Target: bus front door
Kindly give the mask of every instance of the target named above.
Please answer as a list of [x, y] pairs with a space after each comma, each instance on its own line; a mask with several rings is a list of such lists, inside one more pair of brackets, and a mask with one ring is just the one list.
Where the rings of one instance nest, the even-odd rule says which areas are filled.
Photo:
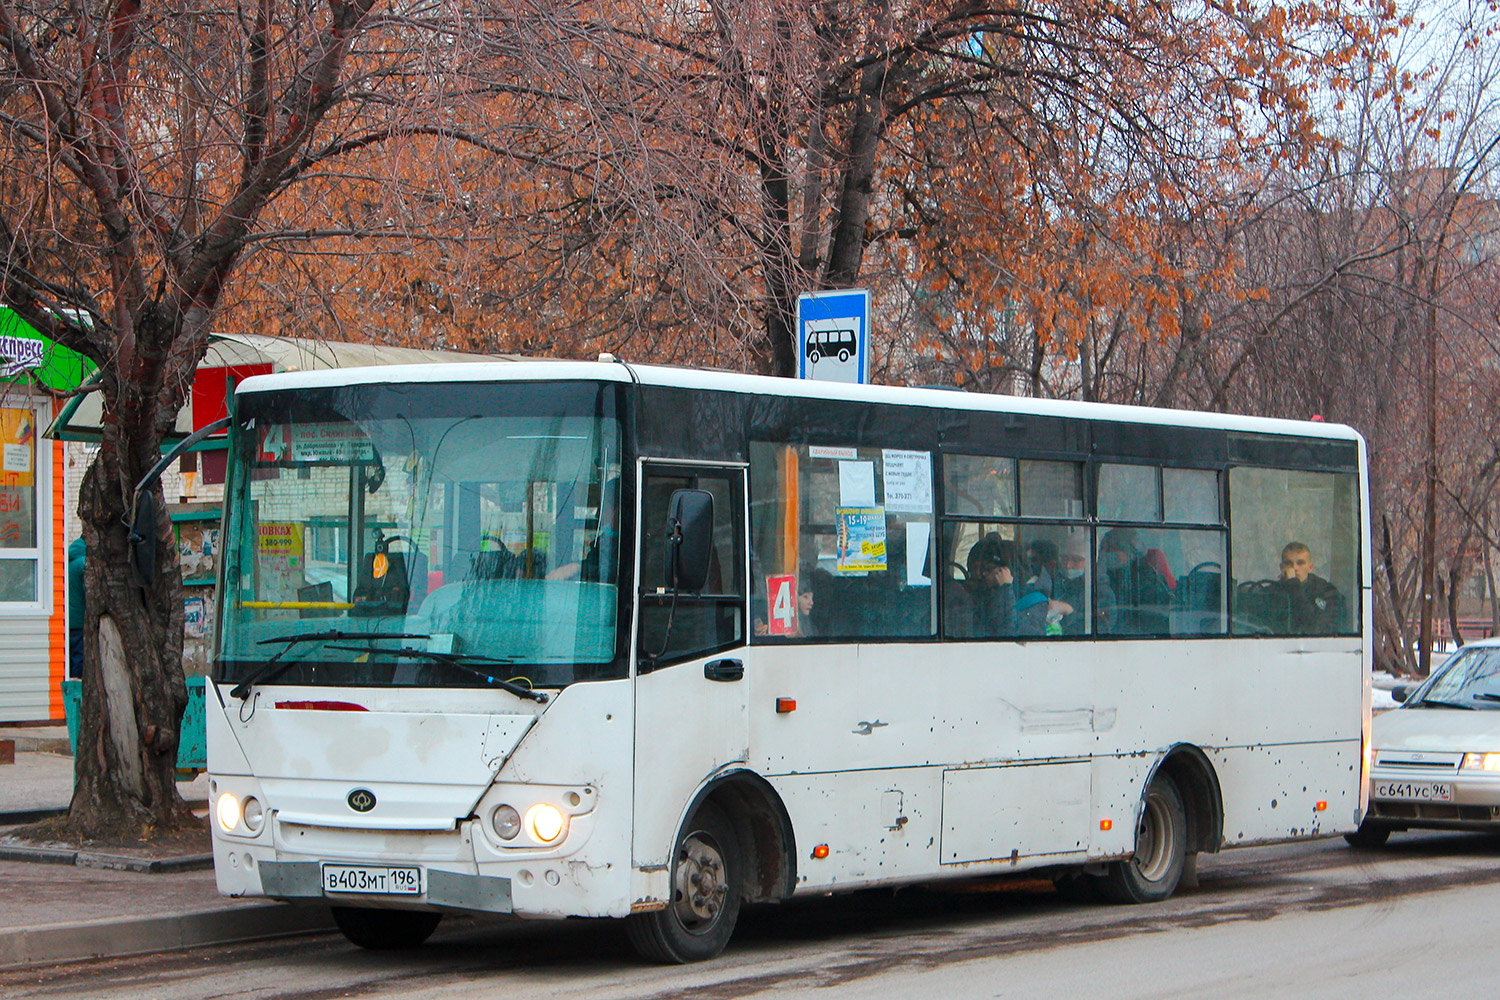
[[[688, 804], [708, 776], [748, 757], [747, 682], [742, 679], [746, 637], [745, 468], [663, 461], [640, 464], [637, 582], [638, 627], [636, 648], [634, 813], [632, 855], [636, 870], [661, 871], [670, 865], [672, 850]], [[701, 593], [671, 593], [668, 576], [669, 534], [667, 516], [672, 493], [683, 489], [706, 490], [713, 498], [713, 536], [708, 579]]]

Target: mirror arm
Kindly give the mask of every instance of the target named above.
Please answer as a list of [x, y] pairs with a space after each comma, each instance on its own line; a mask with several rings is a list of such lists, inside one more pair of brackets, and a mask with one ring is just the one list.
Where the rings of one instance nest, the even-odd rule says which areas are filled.
[[[142, 501], [143, 494], [153, 487], [167, 467], [181, 454], [194, 445], [229, 426], [232, 418], [226, 416], [200, 428], [181, 441], [157, 461], [135, 487], [132, 495], [130, 521], [128, 525], [128, 540], [134, 556], [148, 537], [141, 533]], [[153, 566], [137, 564], [137, 572], [141, 576], [143, 584], [149, 586], [153, 579]], [[155, 514], [154, 505], [147, 503], [151, 517]], [[152, 553], [148, 553], [148, 561]]]
[[185, 438], [164, 455], [146, 474], [135, 487], [132, 502], [138, 497], [143, 490], [150, 488], [166, 469], [181, 453], [210, 436], [228, 427], [232, 418], [224, 417], [202, 427]]

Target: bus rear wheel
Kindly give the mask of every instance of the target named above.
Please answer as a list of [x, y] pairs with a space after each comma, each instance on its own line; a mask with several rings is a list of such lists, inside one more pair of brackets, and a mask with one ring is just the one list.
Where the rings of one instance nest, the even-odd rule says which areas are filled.
[[741, 902], [742, 857], [734, 828], [715, 805], [704, 803], [679, 833], [671, 868], [671, 901], [665, 909], [648, 913], [635, 914], [627, 918], [627, 935], [638, 953], [650, 961], [673, 964], [681, 964], [714, 958], [724, 949], [734, 929]]
[[1098, 886], [1105, 898], [1121, 903], [1145, 903], [1162, 901], [1170, 897], [1176, 889], [1183, 873], [1186, 857], [1187, 821], [1182, 797], [1174, 782], [1167, 776], [1158, 773], [1148, 785], [1137, 824], [1135, 850], [1132, 857], [1111, 864]]
[[411, 949], [422, 945], [438, 926], [442, 915], [434, 912], [336, 907], [331, 908], [336, 925], [348, 940], [361, 948], [378, 951]]

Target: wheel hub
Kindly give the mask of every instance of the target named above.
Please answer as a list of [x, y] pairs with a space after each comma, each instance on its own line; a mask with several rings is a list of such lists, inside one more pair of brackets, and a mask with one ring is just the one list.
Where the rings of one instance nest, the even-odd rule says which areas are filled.
[[724, 878], [724, 864], [719, 850], [713, 842], [700, 834], [694, 834], [683, 842], [674, 873], [674, 905], [683, 926], [691, 930], [712, 924], [720, 914], [728, 888]]

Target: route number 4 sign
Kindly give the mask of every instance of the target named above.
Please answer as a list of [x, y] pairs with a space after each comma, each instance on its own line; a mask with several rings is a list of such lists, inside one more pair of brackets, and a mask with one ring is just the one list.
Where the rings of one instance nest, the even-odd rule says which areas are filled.
[[788, 636], [797, 634], [796, 575], [776, 575], [767, 577], [769, 616], [766, 632], [770, 635]]

